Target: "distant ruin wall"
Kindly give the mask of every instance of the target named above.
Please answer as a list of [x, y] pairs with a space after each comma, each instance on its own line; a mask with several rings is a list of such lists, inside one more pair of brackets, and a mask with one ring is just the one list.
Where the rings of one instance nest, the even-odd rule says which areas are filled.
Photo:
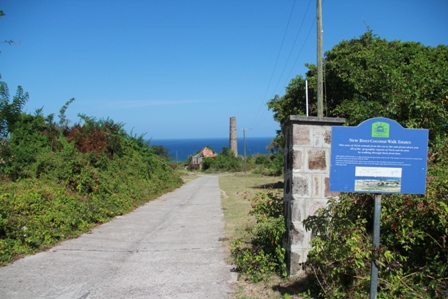
[[338, 197], [339, 193], [331, 193], [329, 189], [331, 137], [331, 126], [339, 126], [345, 123], [345, 119], [337, 118], [325, 118], [298, 116], [290, 116], [283, 126], [283, 131], [285, 136], [284, 203], [284, 213], [287, 229], [286, 247], [287, 253], [287, 265], [289, 275], [298, 275], [302, 269], [310, 249], [311, 232], [307, 232], [303, 225], [303, 220], [315, 213], [318, 208], [326, 207], [328, 197]]

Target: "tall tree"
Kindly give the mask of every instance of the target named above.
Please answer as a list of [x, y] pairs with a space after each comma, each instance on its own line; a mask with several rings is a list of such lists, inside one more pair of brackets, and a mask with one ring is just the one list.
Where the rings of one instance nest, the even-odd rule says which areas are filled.
[[23, 107], [28, 100], [29, 96], [27, 92], [24, 92], [22, 87], [18, 86], [16, 94], [13, 98], [12, 102], [9, 104], [9, 91], [8, 87], [6, 83], [0, 81], [0, 137], [7, 137], [10, 132], [12, 131], [22, 112]]
[[[366, 119], [379, 116], [394, 119], [404, 127], [413, 128], [430, 128], [430, 145], [441, 146], [448, 135], [448, 128], [445, 123], [448, 116], [448, 46], [428, 47], [416, 42], [388, 41], [377, 36], [369, 30], [360, 37], [347, 41], [342, 41], [325, 54], [324, 64], [325, 68], [325, 98], [324, 103], [326, 116], [339, 117], [346, 117], [348, 125], [357, 125]], [[275, 120], [281, 123], [290, 115], [297, 114], [302, 116], [305, 108], [304, 78], [299, 76], [292, 80], [286, 89], [286, 94], [281, 97], [277, 97], [268, 102], [268, 107], [273, 110]], [[314, 65], [307, 65], [309, 70], [305, 78], [309, 81], [310, 95], [310, 101], [315, 103], [316, 73]], [[315, 114], [315, 109], [310, 110]], [[315, 104], [310, 105], [314, 108]]]

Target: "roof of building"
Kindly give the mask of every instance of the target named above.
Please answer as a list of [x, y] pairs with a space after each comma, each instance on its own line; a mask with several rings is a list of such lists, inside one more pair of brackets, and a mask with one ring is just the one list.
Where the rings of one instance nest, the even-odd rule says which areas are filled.
[[209, 147], [205, 147], [195, 156], [199, 156], [199, 155], [203, 157], [216, 157], [217, 155], [217, 154], [213, 152], [214, 151], [208, 148]]

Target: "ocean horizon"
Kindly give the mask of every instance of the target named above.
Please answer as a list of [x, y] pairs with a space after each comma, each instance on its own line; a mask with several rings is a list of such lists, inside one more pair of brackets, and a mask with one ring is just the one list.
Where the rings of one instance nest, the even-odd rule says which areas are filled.
[[[150, 146], [156, 145], [165, 147], [168, 151], [170, 156], [172, 157], [172, 161], [181, 162], [187, 161], [189, 156], [192, 156], [207, 146], [217, 153], [222, 152], [223, 147], [229, 148], [229, 138], [193, 138], [189, 139], [152, 139], [148, 140]], [[275, 137], [246, 137], [246, 156], [251, 156], [259, 154], [269, 154], [270, 152], [267, 147]], [[242, 137], [237, 138], [238, 155], [244, 155], [244, 138]]]

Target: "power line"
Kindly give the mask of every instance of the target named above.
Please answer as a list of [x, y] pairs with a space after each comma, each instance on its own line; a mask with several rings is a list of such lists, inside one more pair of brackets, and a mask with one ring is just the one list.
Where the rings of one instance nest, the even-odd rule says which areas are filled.
[[[273, 96], [275, 95], [275, 91], [280, 83], [293, 51], [299, 35], [302, 29], [304, 22], [309, 10], [312, 0], [310, 0], [307, 7], [306, 11], [303, 17], [297, 33], [295, 39], [288, 56], [287, 60], [279, 78], [276, 87], [274, 88], [274, 92]], [[314, 26], [316, 18], [314, 18], [313, 22], [303, 43], [298, 55], [288, 75], [288, 79], [290, 77], [293, 70], [307, 41], [311, 31]], [[255, 125], [255, 121], [258, 119], [259, 111], [252, 124], [252, 128], [258, 126], [264, 119], [267, 112], [265, 109]], [[268, 90], [270, 86], [272, 78], [274, 74], [275, 68], [271, 76], [267, 89]], [[278, 61], [281, 50], [280, 49], [276, 62], [276, 66]], [[288, 27], [291, 18], [292, 10], [288, 22]], [[284, 35], [282, 43], [283, 48], [283, 42], [285, 38], [286, 30]], [[266, 99], [267, 90], [266, 92], [264, 98]]]
[[[283, 37], [279, 51], [275, 62], [273, 70], [271, 74], [269, 82], [266, 89], [265, 93], [263, 97], [263, 102], [266, 98], [266, 96], [270, 87], [270, 85], [276, 69], [280, 55], [283, 48], [283, 46], [285, 39], [289, 26], [292, 15], [294, 10], [295, 4], [296, 3], [295, 0], [294, 0], [288, 20]], [[251, 128], [257, 119], [260, 113], [261, 107], [265, 105], [262, 105], [264, 104], [260, 105], [257, 113], [251, 126]]]
[[311, 32], [314, 27], [316, 22], [316, 17], [311, 25], [306, 37], [297, 57], [288, 75], [288, 79], [290, 77], [293, 70], [299, 58], [306, 43]]
[[[288, 78], [290, 78], [292, 72], [299, 58], [311, 32], [317, 22], [317, 15], [314, 19], [314, 20], [311, 25], [307, 35], [299, 53], [288, 75]], [[325, 101], [327, 101], [326, 96], [326, 90], [324, 94], [325, 98]], [[324, 88], [326, 88], [326, 81], [324, 81]], [[325, 65], [323, 65], [323, 70], [325, 73]], [[322, 0], [322, 6], [325, 2], [325, 0]], [[327, 113], [325, 114], [328, 114], [328, 110]], [[322, 77], [325, 78], [325, 76]]]
[[305, 19], [307, 14], [312, 0], [310, 0], [308, 4], [307, 8], [301, 23], [292, 47], [287, 59], [287, 60], [280, 76], [274, 91], [278, 89], [277, 88], [283, 76], [283, 74], [286, 68], [290, 58], [293, 51], [299, 35], [303, 25]]

